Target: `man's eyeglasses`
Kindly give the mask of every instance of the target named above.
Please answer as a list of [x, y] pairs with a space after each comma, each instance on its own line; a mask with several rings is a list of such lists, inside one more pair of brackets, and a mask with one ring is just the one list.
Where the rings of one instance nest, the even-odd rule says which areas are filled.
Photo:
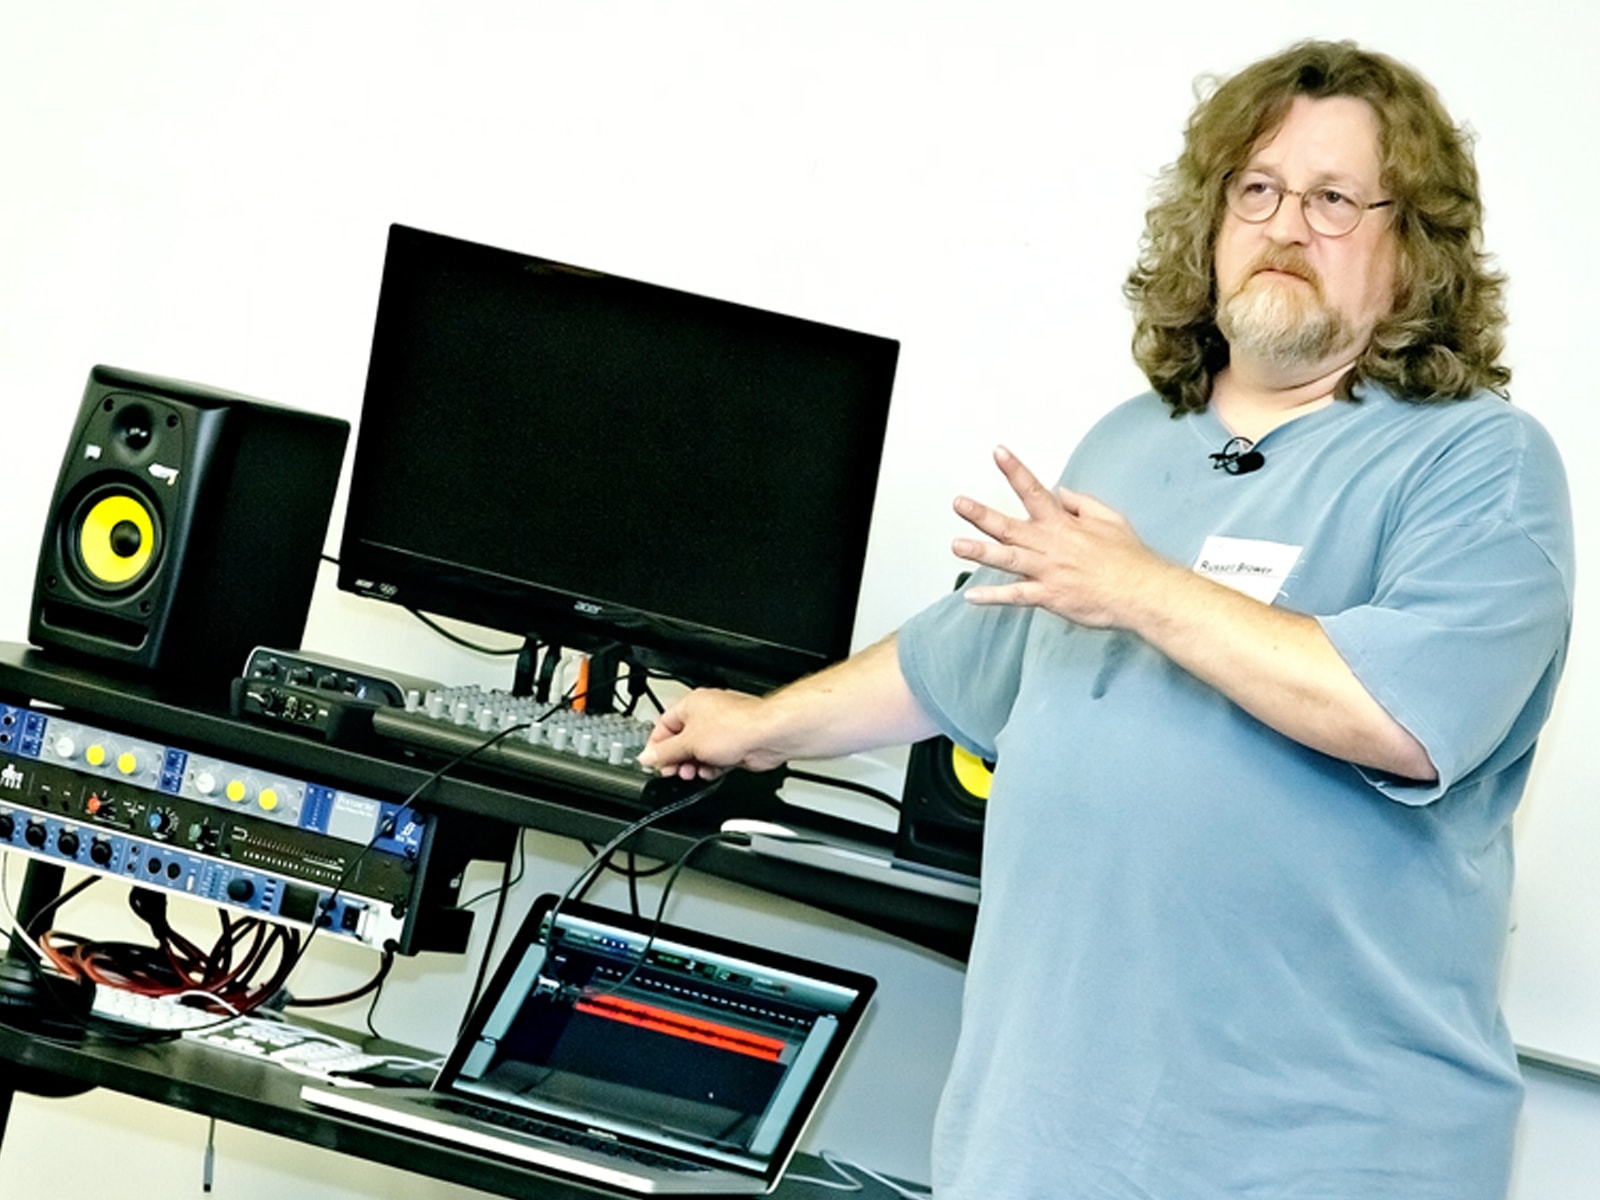
[[1266, 223], [1276, 215], [1286, 195], [1299, 197], [1306, 222], [1314, 232], [1327, 237], [1342, 237], [1353, 231], [1367, 211], [1393, 204], [1390, 199], [1367, 203], [1349, 190], [1325, 185], [1303, 191], [1290, 190], [1271, 176], [1254, 171], [1228, 174], [1224, 186], [1225, 198], [1230, 211], [1243, 221], [1254, 224]]

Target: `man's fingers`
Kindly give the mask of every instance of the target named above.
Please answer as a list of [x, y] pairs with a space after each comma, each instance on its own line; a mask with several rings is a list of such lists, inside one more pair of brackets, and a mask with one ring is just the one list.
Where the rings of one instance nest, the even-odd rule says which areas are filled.
[[1026, 606], [1036, 603], [1037, 585], [1023, 580], [1002, 583], [969, 586], [962, 594], [969, 603], [980, 605], [1001, 605]]
[[980, 532], [997, 542], [1005, 543], [1014, 540], [1016, 523], [1012, 518], [969, 497], [959, 495], [955, 500], [953, 506], [956, 513]]
[[957, 557], [973, 563], [1017, 575], [1027, 574], [1026, 557], [1022, 548], [1014, 545], [957, 537], [951, 544], [952, 553]]
[[1048, 488], [1013, 454], [1003, 445], [994, 450], [994, 460], [1031, 518], [1042, 519], [1059, 511], [1060, 506], [1056, 494]]

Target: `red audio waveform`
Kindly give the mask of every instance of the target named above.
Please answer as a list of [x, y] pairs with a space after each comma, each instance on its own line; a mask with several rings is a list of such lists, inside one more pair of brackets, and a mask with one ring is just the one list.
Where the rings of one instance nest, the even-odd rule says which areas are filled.
[[611, 996], [579, 999], [575, 1005], [577, 1011], [738, 1053], [774, 1062], [778, 1061], [785, 1045], [782, 1040], [691, 1017], [665, 1009]]

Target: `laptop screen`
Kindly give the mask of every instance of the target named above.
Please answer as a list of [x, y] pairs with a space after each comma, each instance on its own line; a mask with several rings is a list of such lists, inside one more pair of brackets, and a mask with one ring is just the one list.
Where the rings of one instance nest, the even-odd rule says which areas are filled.
[[735, 1166], [762, 1171], [774, 1156], [786, 1157], [874, 989], [870, 978], [667, 928], [657, 929], [576, 903], [559, 905], [553, 930], [548, 917], [555, 898], [546, 897], [524, 928], [538, 931], [512, 948], [439, 1083], [454, 1093], [641, 1138]]

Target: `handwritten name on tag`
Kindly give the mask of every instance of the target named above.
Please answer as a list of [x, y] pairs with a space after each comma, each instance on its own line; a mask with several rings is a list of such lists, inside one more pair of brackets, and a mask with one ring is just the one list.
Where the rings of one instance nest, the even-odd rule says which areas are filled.
[[1302, 552], [1303, 547], [1267, 541], [1226, 537], [1213, 535], [1207, 538], [1193, 567], [1197, 573], [1268, 604], [1273, 602]]

